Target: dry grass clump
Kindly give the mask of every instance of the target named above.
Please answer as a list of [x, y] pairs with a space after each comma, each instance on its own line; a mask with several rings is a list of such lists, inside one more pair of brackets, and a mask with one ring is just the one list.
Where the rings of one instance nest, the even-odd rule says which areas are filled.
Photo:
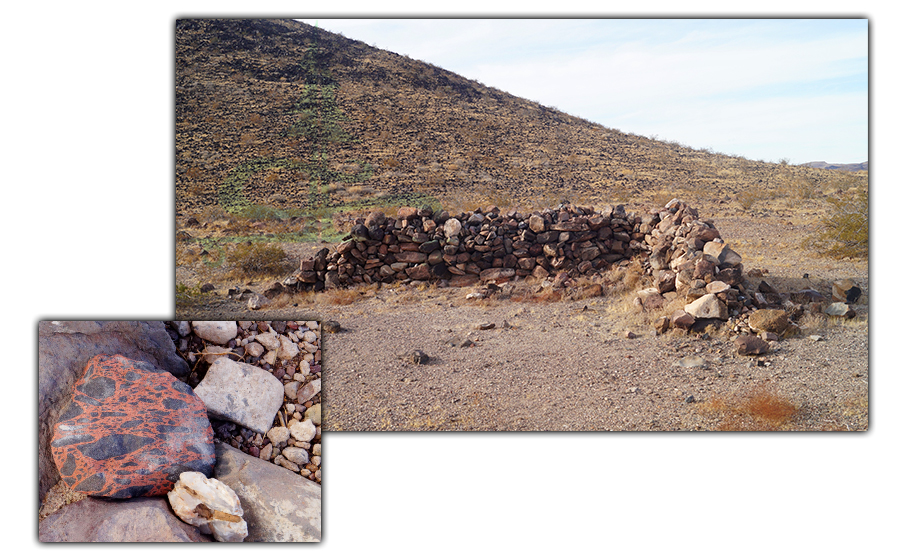
[[291, 266], [287, 259], [285, 251], [279, 246], [266, 243], [258, 243], [254, 244], [238, 244], [225, 253], [225, 265], [230, 269], [228, 274], [232, 278], [250, 278], [263, 276], [282, 275], [291, 271]]
[[716, 429], [722, 431], [772, 431], [784, 429], [799, 411], [799, 407], [788, 399], [774, 392], [768, 387], [756, 387], [748, 393], [726, 399], [719, 397], [714, 397], [700, 406], [706, 411], [719, 416], [719, 422]]

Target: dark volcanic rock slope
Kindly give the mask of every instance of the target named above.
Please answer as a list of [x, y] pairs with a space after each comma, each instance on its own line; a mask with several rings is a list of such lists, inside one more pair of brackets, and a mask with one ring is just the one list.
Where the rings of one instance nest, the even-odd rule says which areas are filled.
[[177, 20], [175, 29], [176, 211], [187, 215], [220, 203], [228, 207], [265, 204], [284, 209], [335, 206], [346, 207], [412, 193], [430, 194], [443, 199], [489, 193], [498, 203], [528, 199], [549, 206], [567, 198], [622, 196], [690, 185], [709, 196], [726, 195], [745, 185], [770, 186], [799, 176], [818, 183], [826, 171], [746, 160], [619, 132], [486, 86], [430, 64], [392, 53], [292, 20], [207, 20]]

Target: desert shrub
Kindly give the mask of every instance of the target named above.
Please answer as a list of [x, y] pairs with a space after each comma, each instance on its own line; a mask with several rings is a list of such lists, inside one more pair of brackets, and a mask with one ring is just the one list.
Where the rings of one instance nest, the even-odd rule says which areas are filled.
[[799, 407], [786, 398], [765, 387], [758, 387], [741, 397], [732, 397], [726, 400], [720, 397], [715, 397], [701, 406], [708, 412], [718, 415], [720, 420], [717, 429], [724, 431], [768, 431], [781, 429], [790, 422], [799, 411]]
[[766, 196], [762, 188], [756, 187], [752, 187], [750, 188], [739, 192], [735, 195], [735, 199], [744, 210], [749, 210], [760, 201], [762, 201]]
[[245, 244], [236, 245], [225, 254], [225, 264], [231, 268], [230, 275], [240, 277], [250, 277], [268, 275], [276, 275], [290, 272], [286, 254], [280, 246], [265, 243]]
[[803, 244], [806, 248], [827, 256], [837, 258], [849, 257], [858, 258], [868, 258], [868, 208], [868, 188], [862, 188], [854, 195], [844, 198], [828, 198], [831, 211], [815, 233], [804, 240]]

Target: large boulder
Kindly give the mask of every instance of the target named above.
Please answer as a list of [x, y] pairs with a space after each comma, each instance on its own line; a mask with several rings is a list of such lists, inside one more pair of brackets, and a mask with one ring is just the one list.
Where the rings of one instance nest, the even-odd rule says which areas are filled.
[[203, 403], [186, 384], [167, 372], [144, 362], [117, 356], [97, 355], [89, 361], [82, 376], [74, 386], [72, 398], [57, 422], [50, 445], [53, 458], [62, 478], [71, 489], [94, 496], [121, 499], [142, 496], [162, 495], [169, 491], [183, 471], [193, 470], [209, 474], [215, 462], [212, 429]]
[[212, 537], [203, 534], [196, 528], [180, 520], [172, 513], [164, 497], [151, 497], [116, 501], [88, 498], [66, 506], [39, 523], [39, 542], [213, 542]]
[[231, 421], [265, 435], [269, 429], [284, 400], [284, 388], [282, 383], [270, 373], [258, 367], [224, 358], [220, 358], [211, 365], [204, 378], [194, 391], [204, 402], [209, 413], [214, 417]]
[[38, 453], [39, 497], [42, 501], [47, 491], [61, 479], [49, 451], [52, 429], [70, 396], [72, 387], [88, 361], [97, 354], [120, 354], [126, 357], [146, 362], [184, 379], [190, 371], [188, 364], [179, 356], [163, 322], [123, 321], [43, 321], [39, 323], [38, 424]]
[[315, 542], [321, 540], [321, 489], [320, 485], [282, 467], [248, 455], [223, 443], [216, 443], [217, 463], [214, 476], [232, 489], [240, 498], [244, 511], [243, 519], [248, 523], [248, 535], [245, 541], [278, 542]]

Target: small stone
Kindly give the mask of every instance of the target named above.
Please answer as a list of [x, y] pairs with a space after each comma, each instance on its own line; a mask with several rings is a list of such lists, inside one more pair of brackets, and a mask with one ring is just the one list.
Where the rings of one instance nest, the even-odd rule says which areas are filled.
[[259, 358], [264, 352], [264, 347], [260, 344], [254, 341], [249, 343], [245, 347], [246, 352], [251, 356]]
[[838, 303], [833, 303], [824, 309], [823, 312], [828, 315], [843, 317], [849, 319], [856, 316], [856, 312], [845, 303], [836, 302]]
[[312, 446], [312, 454], [317, 456], [321, 456], [321, 445], [322, 444], [318, 443]]
[[426, 353], [420, 350], [413, 350], [402, 355], [401, 359], [408, 361], [414, 364], [421, 365], [427, 364], [430, 358]]
[[823, 340], [824, 337], [823, 337], [819, 335], [810, 335], [808, 338], [814, 342], [818, 342]]
[[759, 355], [767, 353], [769, 349], [769, 346], [767, 342], [755, 336], [742, 335], [737, 337], [736, 337], [734, 341], [737, 352], [740, 355]]
[[256, 334], [255, 340], [264, 346], [267, 350], [276, 351], [280, 348], [281, 344], [279, 337], [274, 331], [268, 331], [257, 335]]
[[683, 329], [688, 329], [694, 324], [695, 320], [693, 316], [683, 310], [676, 310], [671, 317], [671, 322], [672, 326]]
[[688, 395], [685, 399], [685, 403], [689, 403], [688, 404], [696, 402], [695, 401], [695, 399], [693, 395]]
[[283, 457], [300, 466], [306, 464], [310, 461], [308, 452], [304, 449], [293, 447], [286, 447], [282, 452]]
[[237, 323], [234, 321], [193, 321], [192, 327], [196, 335], [203, 339], [216, 344], [225, 345], [237, 336]]
[[321, 425], [321, 404], [316, 404], [307, 409], [304, 415], [305, 419], [312, 421], [316, 426]]
[[278, 352], [278, 358], [282, 360], [289, 360], [298, 355], [300, 351], [299, 347], [286, 336], [282, 336], [280, 339], [280, 346]]
[[478, 331], [479, 330], [488, 330], [496, 328], [494, 323], [489, 323], [485, 322], [487, 323], [482, 323], [477, 326]]
[[637, 338], [637, 336], [634, 332], [630, 331], [625, 331], [623, 334], [623, 338], [628, 339], [633, 339]]
[[297, 393], [297, 402], [301, 404], [306, 402], [312, 398], [321, 391], [321, 379], [315, 379], [303, 386]]
[[267, 431], [271, 427], [276, 413], [283, 403], [284, 389], [282, 383], [270, 373], [258, 367], [220, 357], [209, 369], [202, 382], [194, 389], [194, 393], [203, 400], [210, 415], [236, 423], [261, 433]]
[[707, 364], [703, 357], [697, 356], [689, 356], [682, 358], [673, 363], [673, 366], [678, 367], [690, 368], [701, 367], [701, 368], [706, 367]]
[[248, 309], [253, 310], [257, 310], [261, 309], [270, 303], [270, 300], [266, 296], [255, 293], [249, 295], [247, 301], [247, 305]]
[[[296, 400], [298, 390], [301, 384], [297, 381], [292, 381], [284, 385], [284, 393], [287, 398], [292, 400]], [[294, 413], [292, 411], [288, 413]]]
[[274, 447], [270, 444], [269, 444], [262, 447], [259, 452], [259, 458], [263, 460], [271, 460]]
[[758, 332], [767, 331], [782, 335], [789, 326], [787, 312], [782, 310], [770, 309], [761, 309], [750, 314], [748, 318], [748, 323], [752, 331]]
[[278, 445], [286, 443], [290, 439], [291, 435], [290, 430], [286, 427], [277, 426], [273, 428], [268, 431], [266, 435], [272, 443], [274, 445]]
[[324, 321], [322, 324], [322, 330], [327, 333], [337, 333], [341, 331], [341, 326], [339, 322], [335, 321]]
[[310, 420], [305, 420], [301, 422], [292, 424], [290, 428], [290, 435], [298, 441], [305, 442], [309, 442], [316, 437], [316, 425]]

